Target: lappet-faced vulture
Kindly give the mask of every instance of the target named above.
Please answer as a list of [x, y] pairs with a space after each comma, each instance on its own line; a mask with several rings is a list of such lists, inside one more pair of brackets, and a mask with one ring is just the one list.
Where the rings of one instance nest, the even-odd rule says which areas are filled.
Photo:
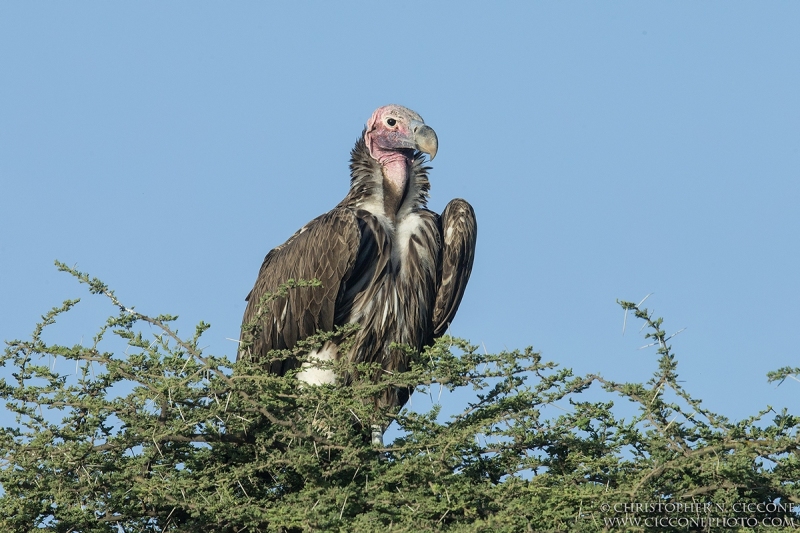
[[[439, 146], [436, 134], [415, 111], [393, 104], [375, 110], [351, 152], [351, 183], [349, 193], [335, 208], [311, 221], [266, 255], [248, 299], [242, 326], [262, 317], [253, 334], [243, 329], [242, 342], [247, 347], [238, 354], [263, 360], [268, 350], [293, 348], [299, 339], [349, 323], [358, 323], [350, 349], [342, 353], [335, 341], [329, 341], [309, 356], [296, 378], [309, 384], [346, 383], [352, 376], [336, 376], [332, 370], [321, 368], [312, 361], [344, 357], [353, 362], [380, 362], [383, 370], [393, 373], [408, 370], [409, 362], [405, 351], [391, 348], [393, 342], [421, 350], [445, 333], [460, 304], [472, 269], [477, 231], [474, 209], [462, 198], [450, 201], [441, 216], [426, 208], [430, 185], [424, 153], [433, 159]], [[288, 295], [263, 302], [267, 309], [260, 309], [262, 296], [290, 279], [321, 280], [321, 286], [291, 289]], [[377, 400], [380, 407], [400, 407], [407, 401], [412, 390], [392, 386]], [[301, 364], [294, 359], [282, 359], [268, 364], [268, 371], [281, 375]], [[380, 443], [381, 431], [373, 427], [373, 440]]]

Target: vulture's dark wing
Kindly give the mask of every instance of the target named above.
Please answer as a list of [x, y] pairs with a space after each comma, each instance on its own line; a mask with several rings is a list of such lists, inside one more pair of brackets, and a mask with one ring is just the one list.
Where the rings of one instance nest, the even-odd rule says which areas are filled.
[[[355, 266], [361, 239], [361, 228], [358, 220], [351, 210], [337, 208], [311, 221], [283, 244], [270, 251], [265, 258], [254, 287], [246, 299], [248, 303], [244, 314], [242, 338], [244, 348], [238, 355], [249, 354], [262, 360], [269, 350], [293, 348], [297, 342], [319, 331], [331, 331], [334, 325], [337, 300]], [[323, 285], [319, 287], [301, 287], [288, 289], [288, 297], [279, 296], [262, 303], [265, 293], [273, 293], [290, 279], [299, 280], [318, 279]], [[299, 364], [293, 360], [276, 360], [269, 365], [269, 371], [280, 375]], [[248, 331], [248, 324], [256, 323], [256, 329]]]
[[453, 199], [446, 207], [441, 216], [440, 223], [443, 244], [442, 248], [441, 273], [433, 315], [434, 338], [444, 334], [452, 321], [459, 306], [472, 270], [477, 234], [477, 224], [473, 207], [463, 199]]

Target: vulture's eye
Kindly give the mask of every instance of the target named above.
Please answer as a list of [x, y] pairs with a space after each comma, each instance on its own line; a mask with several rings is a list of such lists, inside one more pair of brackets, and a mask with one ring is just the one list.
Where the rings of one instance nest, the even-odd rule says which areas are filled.
[[393, 126], [395, 125], [397, 121], [393, 118], [389, 118], [387, 121], [387, 123], [389, 126]]

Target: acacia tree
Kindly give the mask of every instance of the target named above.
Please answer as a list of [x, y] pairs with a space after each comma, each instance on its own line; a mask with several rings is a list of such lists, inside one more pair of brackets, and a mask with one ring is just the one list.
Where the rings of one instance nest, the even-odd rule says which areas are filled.
[[[768, 409], [737, 423], [709, 411], [678, 384], [677, 364], [661, 319], [631, 301], [619, 303], [643, 323], [658, 355], [657, 367], [647, 384], [618, 383], [598, 375], [576, 377], [529, 349], [484, 355], [466, 341], [446, 336], [420, 354], [413, 354], [410, 372], [386, 376], [378, 383], [356, 381], [352, 386], [298, 387], [293, 375], [266, 375], [261, 362], [237, 361], [204, 353], [198, 342], [209, 326], [201, 322], [192, 336], [184, 339], [173, 328], [175, 316], [147, 317], [122, 304], [103, 282], [58, 263], [95, 293], [106, 296], [117, 309], [86, 347], [44, 342], [43, 332], [79, 302], [71, 299], [43, 316], [29, 340], [9, 342], [1, 361], [13, 374], [0, 382], [0, 392], [17, 423], [0, 431], [0, 447], [4, 461], [0, 467], [0, 530], [74, 532], [194, 531], [235, 532], [278, 531], [550, 531], [773, 530], [800, 525], [792, 504], [800, 504], [800, 418]], [[422, 414], [410, 410], [376, 413], [372, 398], [389, 386], [414, 386], [419, 394], [460, 389], [475, 391], [454, 416], [444, 420], [437, 406]], [[382, 448], [373, 447], [360, 422], [378, 417], [396, 424], [399, 436]], [[293, 350], [274, 352], [271, 356], [301, 358], [333, 335], [346, 336], [348, 329], [314, 336]], [[628, 419], [615, 415], [614, 399], [623, 398], [637, 405], [638, 413]], [[371, 376], [369, 364], [347, 369], [344, 363], [314, 363]], [[591, 386], [602, 387], [606, 401], [589, 401], [581, 393]], [[125, 350], [108, 350], [112, 338], [123, 340]], [[793, 374], [789, 367], [769, 376], [779, 380]], [[289, 280], [276, 294], [307, 283]], [[558, 416], [548, 415], [554, 405], [562, 410]]]

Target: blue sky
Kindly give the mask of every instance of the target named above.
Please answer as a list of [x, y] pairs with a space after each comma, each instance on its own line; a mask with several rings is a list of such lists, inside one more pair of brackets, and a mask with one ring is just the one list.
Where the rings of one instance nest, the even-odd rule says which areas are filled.
[[475, 207], [480, 225], [475, 269], [452, 331], [494, 351], [530, 345], [577, 373], [598, 372], [611, 379], [646, 381], [657, 360], [633, 325], [621, 336], [623, 314], [614, 299], [647, 300], [671, 331], [687, 328], [673, 343], [684, 385], [709, 408], [740, 419], [766, 406], [797, 406], [800, 383], [767, 384], [765, 372], [787, 365], [800, 366], [796, 339], [800, 298], [800, 179], [800, 4], [785, 2], [644, 3], [636, 2], [402, 3], [103, 3], [5, 2], [0, 7], [0, 339], [27, 337], [41, 314], [68, 297], [83, 296], [81, 307], [59, 330], [58, 340], [69, 345], [91, 337], [109, 308], [51, 265], [58, 258], [110, 283], [122, 300], [145, 314], [175, 313], [187, 334], [200, 319], [213, 324], [206, 337], [209, 352], [233, 355], [244, 303], [265, 254], [310, 219], [332, 208], [347, 193], [349, 151], [375, 107], [395, 102], [417, 110], [438, 133], [441, 148], [433, 165], [431, 207], [439, 212], [452, 197], [464, 197]]

